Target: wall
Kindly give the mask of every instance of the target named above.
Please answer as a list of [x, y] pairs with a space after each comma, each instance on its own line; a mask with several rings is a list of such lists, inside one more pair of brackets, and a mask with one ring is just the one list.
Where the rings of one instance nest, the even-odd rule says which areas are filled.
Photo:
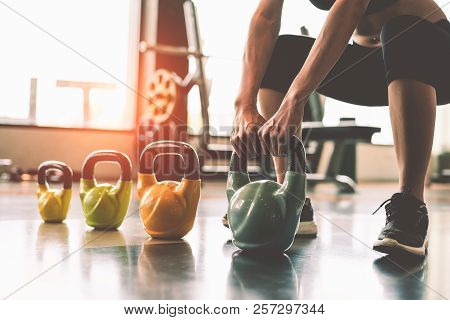
[[356, 171], [358, 182], [371, 181], [397, 181], [398, 177], [398, 173], [394, 147], [391, 145], [378, 145], [362, 143], [357, 145], [356, 152], [357, 163], [356, 164]]
[[[365, 143], [358, 143], [356, 146], [356, 175], [358, 182], [379, 182], [396, 181], [398, 177], [394, 147], [391, 145], [380, 145]], [[322, 150], [323, 154], [319, 163], [318, 172], [322, 174], [325, 174], [335, 145], [331, 142], [325, 142]]]
[[[134, 135], [134, 131], [111, 131], [57, 128], [44, 128], [13, 126], [0, 126], [0, 158], [5, 158], [12, 159], [14, 164], [20, 166], [25, 169], [35, 168], [42, 162], [48, 160], [59, 160], [65, 162], [69, 165], [76, 171], [80, 171], [85, 157], [91, 152], [98, 149], [114, 149], [125, 153], [129, 155], [135, 166], [134, 153], [135, 155]], [[118, 166], [107, 164], [99, 166], [96, 172], [98, 178], [105, 178], [116, 177], [119, 173]]]

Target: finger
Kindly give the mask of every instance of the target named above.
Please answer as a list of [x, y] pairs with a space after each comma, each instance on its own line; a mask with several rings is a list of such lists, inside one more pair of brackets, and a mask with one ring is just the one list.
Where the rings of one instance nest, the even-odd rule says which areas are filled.
[[279, 156], [278, 151], [278, 138], [276, 134], [272, 133], [268, 136], [270, 136], [270, 146], [271, 154], [274, 156]]
[[283, 156], [283, 157], [287, 155], [288, 150], [287, 143], [288, 140], [287, 135], [283, 134], [278, 137], [278, 152], [279, 156]]
[[270, 155], [270, 138], [269, 136], [264, 129], [260, 129], [259, 133], [261, 148], [262, 146], [262, 150], [265, 155]]
[[231, 144], [233, 148], [233, 151], [236, 152], [237, 155], [239, 156], [240, 153], [238, 149], [238, 144], [237, 139], [233, 137], [234, 138], [230, 139]]
[[240, 139], [239, 135], [236, 134], [232, 139], [231, 141], [234, 151], [237, 153], [238, 157], [241, 157], [243, 152], [242, 147], [241, 139]]
[[238, 139], [237, 135], [236, 128], [233, 128], [231, 132], [230, 141], [231, 144], [233, 148], [233, 151], [237, 153], [238, 155], [238, 148], [237, 143], [238, 145], [237, 137]]
[[260, 156], [262, 153], [262, 145], [259, 137], [258, 132], [256, 129], [254, 134], [255, 148], [255, 154], [256, 156]]
[[249, 139], [251, 146], [252, 156], [256, 157], [256, 156], [260, 154], [260, 146], [257, 128], [255, 127], [253, 127], [249, 135]]
[[241, 157], [248, 157], [249, 151], [249, 143], [248, 138], [245, 132], [241, 132], [240, 137], [239, 135], [240, 141]]
[[251, 129], [247, 129], [249, 130], [246, 133], [246, 139], [247, 143], [246, 148], [247, 152], [247, 156], [251, 158], [254, 154], [254, 149], [253, 140], [251, 134]]

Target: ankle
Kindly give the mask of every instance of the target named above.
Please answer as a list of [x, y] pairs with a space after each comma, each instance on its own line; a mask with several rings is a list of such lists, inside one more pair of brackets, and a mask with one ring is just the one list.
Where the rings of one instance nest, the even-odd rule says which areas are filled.
[[424, 202], [424, 192], [423, 187], [421, 188], [417, 188], [406, 186], [401, 186], [400, 190], [402, 194], [403, 193], [412, 196], [418, 200], [419, 200], [422, 202]]

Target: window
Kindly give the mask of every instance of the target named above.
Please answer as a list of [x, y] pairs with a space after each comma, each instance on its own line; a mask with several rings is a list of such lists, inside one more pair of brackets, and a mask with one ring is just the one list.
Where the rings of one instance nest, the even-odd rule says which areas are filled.
[[77, 0], [62, 0], [58, 1], [42, 0], [17, 0], [5, 2], [7, 6], [0, 6], [0, 37], [3, 43], [0, 64], [0, 123], [31, 124], [42, 126], [80, 127], [107, 129], [133, 129], [135, 113], [134, 92], [125, 86], [136, 87], [137, 52], [139, 13], [139, 1]]

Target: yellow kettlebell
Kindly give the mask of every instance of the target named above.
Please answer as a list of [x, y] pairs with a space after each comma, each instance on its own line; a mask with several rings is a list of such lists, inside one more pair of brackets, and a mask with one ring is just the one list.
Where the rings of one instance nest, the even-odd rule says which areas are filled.
[[[88, 155], [83, 165], [80, 183], [80, 195], [83, 211], [87, 225], [99, 229], [117, 229], [122, 223], [125, 217], [130, 202], [132, 185], [131, 176], [131, 162], [128, 156], [117, 151], [111, 150], [97, 150]], [[94, 177], [94, 169], [98, 162], [114, 162], [119, 164], [121, 168], [121, 176], [115, 186], [108, 183], [98, 184]]]
[[[39, 212], [44, 222], [55, 223], [60, 223], [66, 219], [71, 199], [73, 174], [72, 169], [65, 163], [57, 161], [46, 161], [41, 164], [38, 169], [38, 184], [37, 188], [38, 206]], [[63, 189], [50, 189], [46, 179], [46, 174], [48, 170], [60, 170], [63, 174]]]
[[[138, 193], [140, 200], [140, 216], [143, 223], [145, 231], [151, 236], [155, 238], [168, 239], [178, 239], [183, 237], [192, 229], [196, 215], [200, 194], [201, 185], [198, 156], [194, 149], [187, 143], [170, 141], [159, 141], [147, 145], [143, 150], [140, 156], [140, 164], [138, 176]], [[171, 181], [157, 181], [153, 168], [154, 162], [157, 157], [164, 154], [168, 154], [180, 156], [183, 160], [184, 166], [184, 176], [181, 182]], [[148, 158], [144, 157], [148, 154]]]

